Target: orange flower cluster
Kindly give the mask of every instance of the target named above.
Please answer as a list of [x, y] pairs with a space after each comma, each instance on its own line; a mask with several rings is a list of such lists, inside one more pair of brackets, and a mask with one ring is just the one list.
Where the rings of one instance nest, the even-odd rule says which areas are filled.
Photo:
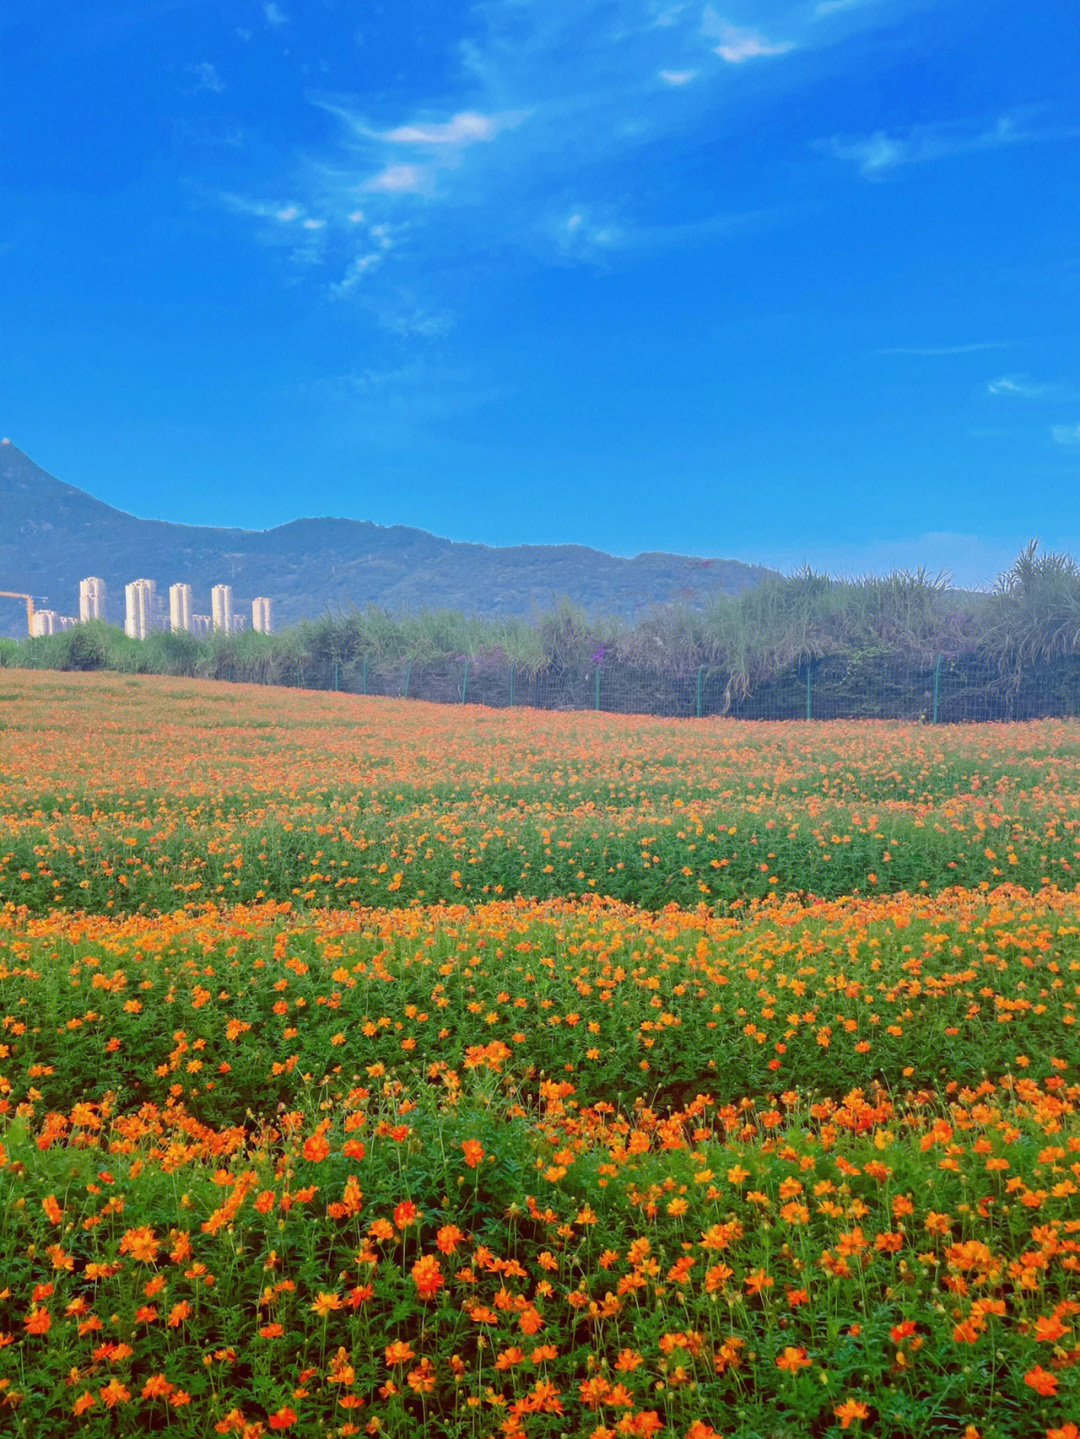
[[1079, 849], [1080, 727], [1058, 723], [942, 733], [892, 725], [772, 726], [476, 711], [117, 677], [7, 673], [20, 742], [0, 779], [0, 1216], [0, 1424], [31, 1434], [297, 1435], [542, 1439], [555, 1434], [709, 1439], [739, 1433], [951, 1434], [960, 1439], [1080, 1439], [1080, 899], [1069, 879]]
[[189, 901], [249, 902], [263, 897], [335, 905], [599, 893], [654, 905], [704, 902], [730, 906], [753, 896], [935, 890], [951, 883], [1071, 887], [1080, 847], [1080, 730], [1068, 722], [942, 729], [862, 721], [822, 726], [478, 709], [151, 678], [7, 671], [4, 680], [20, 735], [0, 776], [0, 899], [44, 910], [55, 904], [105, 911], [167, 910]]

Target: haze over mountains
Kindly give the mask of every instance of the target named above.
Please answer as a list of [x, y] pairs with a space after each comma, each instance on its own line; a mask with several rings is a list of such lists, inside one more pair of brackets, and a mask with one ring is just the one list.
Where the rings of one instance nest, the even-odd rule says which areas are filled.
[[[551, 607], [553, 597], [566, 595], [590, 611], [631, 618], [652, 604], [678, 601], [695, 605], [719, 593], [735, 593], [757, 582], [769, 571], [735, 561], [652, 553], [624, 559], [579, 545], [493, 547], [447, 540], [418, 529], [343, 518], [303, 518], [266, 531], [190, 526], [133, 517], [46, 473], [8, 439], [0, 443], [0, 590], [25, 591], [62, 614], [77, 614], [79, 579], [96, 574], [107, 582], [109, 619], [122, 622], [123, 585], [136, 577], [154, 578], [160, 590], [177, 581], [192, 584], [196, 610], [208, 610], [210, 587], [220, 582], [233, 585], [238, 611], [257, 594], [273, 599], [276, 629], [336, 609], [375, 604], [395, 612], [445, 608], [481, 614], [529, 614]], [[0, 634], [24, 635], [26, 618], [16, 601], [3, 602]]]

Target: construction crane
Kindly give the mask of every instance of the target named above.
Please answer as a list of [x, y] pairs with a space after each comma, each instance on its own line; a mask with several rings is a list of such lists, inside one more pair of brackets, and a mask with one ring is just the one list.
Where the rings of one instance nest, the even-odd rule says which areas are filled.
[[32, 595], [20, 592], [16, 592], [0, 591], [0, 597], [18, 598], [24, 600], [26, 604], [27, 617], [28, 635], [33, 636], [34, 602], [34, 598]]

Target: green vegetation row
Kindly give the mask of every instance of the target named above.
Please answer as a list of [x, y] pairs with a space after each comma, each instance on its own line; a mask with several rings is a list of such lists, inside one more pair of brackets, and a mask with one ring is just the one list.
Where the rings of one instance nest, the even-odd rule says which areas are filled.
[[652, 608], [634, 624], [590, 616], [565, 600], [535, 619], [492, 619], [435, 611], [396, 616], [375, 608], [329, 615], [275, 634], [197, 637], [166, 632], [138, 642], [99, 622], [29, 641], [0, 641], [0, 666], [176, 675], [461, 702], [686, 715], [723, 713], [748, 718], [897, 717], [938, 721], [1080, 714], [1080, 568], [1069, 555], [1040, 554], [1033, 541], [989, 594], [960, 592], [923, 570], [847, 580], [807, 571], [768, 579], [739, 595], [718, 597], [699, 610], [675, 604]]

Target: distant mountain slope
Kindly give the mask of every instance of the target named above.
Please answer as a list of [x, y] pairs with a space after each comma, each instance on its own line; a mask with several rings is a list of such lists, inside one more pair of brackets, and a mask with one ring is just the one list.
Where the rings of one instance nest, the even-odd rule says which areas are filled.
[[[9, 441], [0, 442], [0, 589], [30, 592], [63, 614], [78, 614], [78, 581], [89, 574], [102, 577], [107, 585], [110, 620], [122, 621], [123, 584], [139, 576], [153, 578], [166, 598], [168, 584], [179, 581], [192, 584], [195, 611], [209, 613], [211, 586], [232, 583], [238, 614], [258, 594], [274, 600], [276, 628], [341, 607], [380, 605], [392, 611], [445, 608], [482, 614], [528, 614], [551, 606], [552, 596], [567, 595], [592, 612], [632, 617], [650, 604], [680, 600], [693, 604], [718, 593], [735, 593], [758, 582], [768, 571], [731, 560], [705, 560], [651, 552], [629, 560], [577, 545], [494, 547], [449, 541], [417, 529], [335, 518], [300, 519], [267, 531], [199, 527], [135, 518], [46, 473]], [[0, 634], [24, 634], [26, 623], [16, 601], [0, 603]]]

